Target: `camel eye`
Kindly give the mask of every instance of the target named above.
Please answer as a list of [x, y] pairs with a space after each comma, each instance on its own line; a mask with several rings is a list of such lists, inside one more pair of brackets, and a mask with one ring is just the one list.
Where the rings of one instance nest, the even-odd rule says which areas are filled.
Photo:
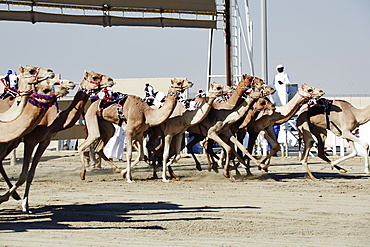
[[91, 77], [93, 78], [93, 81], [95, 81], [99, 79], [99, 77], [95, 76]]
[[55, 82], [54, 85], [62, 85], [58, 82]]
[[45, 89], [42, 91], [46, 94], [50, 92], [50, 89]]
[[217, 87], [217, 90], [222, 90], [222, 87]]
[[35, 74], [36, 72], [37, 71], [33, 69], [28, 72], [31, 74]]
[[313, 92], [313, 90], [311, 89], [306, 90], [309, 92]]

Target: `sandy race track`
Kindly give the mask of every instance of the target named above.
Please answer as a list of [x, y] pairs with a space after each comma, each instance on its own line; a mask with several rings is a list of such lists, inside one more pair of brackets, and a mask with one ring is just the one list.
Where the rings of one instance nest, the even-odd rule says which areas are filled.
[[[323, 162], [316, 158], [310, 158], [310, 167], [319, 181], [308, 180], [297, 157], [287, 158], [274, 158], [269, 173], [263, 173], [252, 166], [253, 177], [239, 178], [234, 182], [223, 177], [222, 173], [208, 172], [205, 165], [203, 171], [199, 172], [195, 168], [193, 160], [188, 156], [183, 157], [173, 168], [182, 180], [163, 183], [161, 179], [151, 180], [152, 173], [147, 164], [143, 162], [133, 169], [135, 183], [129, 184], [104, 163], [102, 169], [93, 169], [87, 172], [86, 181], [80, 181], [79, 173], [80, 168], [78, 154], [72, 151], [47, 151], [38, 167], [30, 195], [30, 206], [33, 214], [28, 215], [21, 212], [21, 202], [12, 199], [0, 205], [0, 246], [252, 246], [370, 246], [370, 179], [363, 172], [363, 158], [352, 159], [342, 164], [349, 172], [344, 175], [332, 170]], [[10, 166], [8, 158], [3, 164], [14, 182], [20, 171], [21, 165]], [[7, 188], [5, 182], [0, 179], [0, 194], [4, 194]], [[125, 162], [118, 162], [119, 167], [125, 167]], [[205, 164], [204, 156], [200, 155], [201, 162]], [[24, 185], [18, 191], [23, 194]], [[243, 176], [246, 171], [239, 169]]]

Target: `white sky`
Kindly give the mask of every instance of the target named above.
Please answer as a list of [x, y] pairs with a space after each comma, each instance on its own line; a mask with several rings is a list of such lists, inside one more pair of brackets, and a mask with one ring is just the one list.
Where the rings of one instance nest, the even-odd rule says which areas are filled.
[[[100, 72], [115, 78], [186, 77], [195, 83], [193, 90], [205, 88], [207, 71], [208, 30], [176, 28], [114, 27], [108, 28], [96, 26], [15, 22], [0, 21], [0, 29], [2, 33], [1, 48], [0, 74], [5, 74], [8, 69], [17, 70], [18, 65], [29, 65], [49, 67], [57, 73], [61, 73], [64, 78], [80, 83], [84, 70]], [[267, 0], [268, 18], [268, 45], [269, 79], [271, 83], [275, 72], [275, 66], [279, 63], [283, 63], [293, 83], [300, 84], [304, 83], [321, 88], [328, 94], [369, 94], [368, 87], [370, 80], [370, 18], [370, 0], [312, 0], [308, 1], [286, 0]], [[261, 77], [260, 63], [260, 0], [250, 0], [250, 12], [254, 27], [253, 39], [254, 51], [255, 75]], [[213, 62], [213, 74], [224, 74], [225, 53], [222, 31], [216, 31]], [[244, 59], [243, 73], [251, 73], [246, 59]], [[239, 0], [241, 6], [243, 1]]]

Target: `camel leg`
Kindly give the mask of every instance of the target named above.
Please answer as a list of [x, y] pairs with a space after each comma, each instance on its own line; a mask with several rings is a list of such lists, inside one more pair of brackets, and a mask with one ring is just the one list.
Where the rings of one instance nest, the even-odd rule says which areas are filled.
[[230, 161], [230, 156], [231, 150], [232, 148], [226, 143], [217, 135], [215, 131], [214, 130], [213, 132], [211, 127], [208, 132], [208, 137], [212, 139], [218, 143], [224, 148], [226, 156], [225, 161], [224, 171], [223, 175], [227, 178], [231, 178], [233, 179], [230, 174], [230, 169], [229, 165]]
[[121, 172], [122, 175], [126, 177], [127, 182], [130, 183], [135, 182], [132, 180], [131, 163], [132, 156], [133, 142], [133, 130], [128, 130], [126, 127], [126, 140], [127, 144], [126, 149], [126, 153], [127, 165], [126, 169]]
[[35, 153], [33, 157], [31, 166], [28, 172], [27, 177], [26, 186], [22, 203], [22, 211], [28, 213], [32, 213], [29, 209], [29, 193], [30, 189], [35, 173], [36, 168], [43, 154], [50, 143], [51, 140], [47, 140], [40, 142]]
[[215, 160], [215, 158], [219, 160], [221, 159], [214, 153], [213, 148], [214, 141], [211, 139], [209, 139], [203, 143], [203, 147], [205, 151], [207, 159], [207, 170], [210, 171], [213, 169], [217, 174], [218, 172], [217, 162]]
[[310, 129], [307, 121], [304, 122], [299, 124], [297, 122], [298, 131], [299, 129], [299, 134], [302, 138], [304, 142], [304, 149], [302, 153], [301, 159], [301, 163], [304, 168], [305, 168], [307, 173], [312, 180], [316, 180], [316, 179], [313, 175], [308, 166], [308, 159], [309, 153], [315, 141], [314, 140], [310, 131]]
[[201, 165], [197, 158], [196, 157], [192, 149], [192, 148], [197, 142], [202, 141], [205, 137], [202, 135], [198, 134], [194, 134], [194, 136], [193, 140], [189, 142], [186, 146], [188, 150], [191, 154], [196, 164], [196, 168], [200, 171], [202, 170]]
[[350, 131], [343, 131], [342, 135], [349, 143], [351, 148], [351, 152], [349, 155], [337, 160], [334, 163], [333, 161], [333, 165], [336, 165], [350, 158], [352, 158], [356, 156], [357, 155], [357, 151], [355, 147], [354, 142], [355, 142], [362, 146], [365, 150], [365, 166], [364, 170], [366, 174], [370, 174], [369, 159], [368, 152], [369, 154], [369, 144], [353, 135]]
[[121, 173], [121, 169], [118, 168], [110, 159], [105, 156], [107, 155], [105, 155], [103, 150], [99, 150], [97, 153], [100, 157], [114, 169], [116, 173]]
[[0, 201], [1, 202], [8, 201], [10, 196], [15, 192], [17, 188], [18, 188], [25, 183], [27, 179], [29, 166], [31, 159], [33, 151], [37, 143], [25, 143], [24, 147], [24, 156], [22, 168], [21, 173], [17, 181], [9, 190], [5, 195], [1, 196]]
[[[252, 154], [257, 138], [259, 133], [258, 133], [254, 131], [250, 130], [251, 131], [248, 131], [249, 136], [248, 143], [248, 147], [247, 149], [250, 154]], [[250, 168], [250, 161], [251, 161], [247, 155], [246, 163], [248, 167], [249, 166]]]
[[266, 130], [262, 130], [260, 133], [264, 139], [265, 138], [270, 144], [272, 149], [268, 156], [267, 157], [263, 159], [262, 164], [263, 165], [259, 166], [259, 169], [262, 169], [268, 172], [268, 167], [270, 163], [272, 156], [277, 153], [280, 149], [280, 146], [277, 141], [276, 138], [275, 134], [273, 132], [272, 127], [270, 130], [270, 128], [265, 131]]
[[[181, 157], [180, 153], [183, 146], [184, 138], [184, 132], [182, 132], [177, 134], [176, 134], [174, 139], [175, 141], [175, 152], [176, 152], [173, 158], [173, 162], [171, 163], [177, 162]], [[169, 172], [173, 180], [179, 180], [179, 177], [174, 173], [171, 167], [167, 167], [171, 169], [169, 169]]]
[[169, 134], [165, 136], [164, 141], [164, 145], [163, 160], [162, 177], [162, 181], [164, 182], [168, 182], [170, 181], [166, 178], [166, 174], [168, 163], [167, 165], [169, 158], [170, 147], [173, 137], [173, 135], [171, 134]]
[[[232, 135], [230, 138], [230, 142], [231, 141], [244, 153], [248, 156], [250, 160], [253, 160], [256, 164], [257, 166], [261, 166], [261, 162], [260, 162], [254, 158], [244, 146], [243, 144], [238, 141], [236, 137]], [[249, 169], [249, 166], [247, 166], [244, 168]], [[238, 159], [241, 160], [242, 160], [242, 159], [237, 156]], [[250, 174], [250, 171], [249, 172]]]
[[[7, 184], [10, 190], [13, 186], [3, 166], [2, 160], [15, 148], [19, 145], [20, 141], [21, 140], [17, 140], [17, 141], [12, 142], [10, 146], [7, 144], [0, 144], [0, 147], [3, 148], [2, 153], [1, 151], [0, 168], [0, 172]], [[21, 198], [17, 192], [15, 191], [14, 190], [11, 196], [16, 200], [20, 200]], [[0, 203], [5, 202], [3, 201], [8, 201], [10, 194], [7, 198], [6, 194], [4, 197], [0, 197]], [[4, 149], [3, 147], [4, 145]]]

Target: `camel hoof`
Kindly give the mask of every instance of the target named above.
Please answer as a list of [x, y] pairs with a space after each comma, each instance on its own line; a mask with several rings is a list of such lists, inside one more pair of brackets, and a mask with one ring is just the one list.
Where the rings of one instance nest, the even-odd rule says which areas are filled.
[[268, 172], [268, 166], [258, 165], [258, 170], [265, 170], [263, 171]]
[[196, 164], [196, 168], [198, 171], [202, 171], [201, 165], [200, 164]]
[[226, 171], [223, 172], [224, 177], [229, 178], [230, 178], [230, 173]]
[[167, 183], [171, 182], [170, 181], [164, 178], [164, 179], [161, 180], [166, 183]]
[[125, 182], [130, 183], [134, 183], [134, 180], [129, 179]]
[[115, 170], [116, 173], [121, 173], [121, 169], [117, 168]]
[[126, 175], [127, 171], [125, 170], [124, 170], [120, 172], [122, 177], [124, 178]]
[[80, 176], [81, 180], [85, 180], [85, 173], [80, 173]]
[[365, 168], [364, 170], [366, 174], [370, 174], [370, 169], [369, 168]]
[[335, 168], [336, 169], [341, 173], [347, 173], [347, 170], [337, 165], [335, 165], [331, 167], [333, 168], [331, 169]]

